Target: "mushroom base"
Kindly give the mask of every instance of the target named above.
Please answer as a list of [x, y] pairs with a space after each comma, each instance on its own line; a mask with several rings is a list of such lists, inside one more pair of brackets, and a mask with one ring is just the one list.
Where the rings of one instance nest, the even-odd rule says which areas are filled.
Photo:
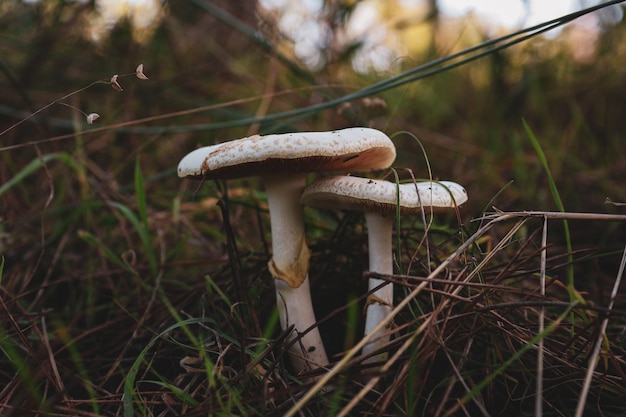
[[277, 303], [281, 327], [284, 331], [293, 325], [292, 332], [287, 339], [290, 345], [289, 352], [292, 363], [297, 372], [304, 372], [328, 365], [328, 359], [321, 338], [312, 307], [308, 275], [301, 285], [296, 288], [290, 286], [282, 280], [275, 280]]

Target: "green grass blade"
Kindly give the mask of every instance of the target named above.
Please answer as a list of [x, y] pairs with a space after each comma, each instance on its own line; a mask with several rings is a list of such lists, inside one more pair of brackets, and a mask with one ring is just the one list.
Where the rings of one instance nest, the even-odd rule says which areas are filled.
[[147, 256], [152, 274], [156, 274], [157, 270], [157, 264], [156, 255], [153, 250], [151, 238], [148, 230], [141, 221], [129, 207], [117, 202], [109, 202], [109, 204], [117, 209], [129, 220], [136, 230], [139, 236]]
[[398, 273], [403, 274], [401, 262], [400, 263], [402, 251], [401, 250], [401, 225], [400, 202], [399, 177], [397, 172], [394, 168], [390, 168], [394, 176], [394, 180], [396, 187], [396, 211], [395, 216], [396, 240], [395, 244], [396, 256], [396, 261]]
[[[208, 318], [195, 318], [183, 320], [178, 314], [173, 306], [164, 298], [163, 300], [167, 306], [169, 311], [173, 313], [176, 322], [161, 332], [148, 342], [139, 354], [133, 363], [126, 377], [124, 385], [123, 413], [124, 417], [135, 417], [135, 413], [133, 400], [135, 396], [140, 394], [134, 393], [134, 387], [136, 383], [141, 364], [145, 362], [146, 355], [155, 343], [174, 330], [182, 330], [199, 352], [205, 352], [201, 354], [205, 368], [208, 384], [212, 389], [216, 387], [219, 372], [216, 372], [214, 364], [204, 350], [203, 341], [199, 339], [189, 327], [191, 325], [205, 323], [213, 323], [212, 319]], [[245, 413], [245, 407], [237, 398], [239, 394], [231, 387], [225, 381], [221, 381], [220, 388], [226, 390], [230, 393], [227, 397], [229, 404], [222, 404], [227, 407], [236, 407], [239, 414]]]
[[459, 405], [465, 404], [467, 403], [485, 388], [487, 387], [489, 383], [502, 373], [525, 353], [536, 346], [538, 342], [546, 337], [556, 329], [560, 324], [570, 313], [574, 307], [578, 305], [578, 302], [572, 302], [563, 313], [542, 332], [537, 334], [518, 350], [505, 362], [472, 388], [472, 389], [461, 398]]
[[482, 214], [486, 213], [489, 209], [493, 207], [493, 203], [497, 200], [498, 196], [502, 194], [506, 189], [512, 185], [514, 181], [512, 180], [506, 184], [498, 190], [498, 191], [489, 201], [484, 207], [481, 212]]
[[415, 67], [385, 80], [374, 83], [364, 88], [324, 102], [263, 116], [253, 116], [201, 125], [197, 125], [173, 128], [168, 128], [160, 132], [181, 131], [203, 131], [216, 130], [239, 126], [247, 126], [253, 124], [264, 124], [279, 120], [288, 119], [292, 122], [298, 118], [305, 118], [322, 111], [350, 101], [377, 94], [462, 66], [494, 53], [524, 42], [534, 37], [553, 29], [566, 24], [589, 13], [619, 2], [618, 0], [614, 0], [566, 15], [498, 38], [492, 39], [475, 46], [442, 58], [436, 59]]
[[[21, 385], [25, 390], [25, 394], [38, 404], [45, 405], [43, 399], [39, 382], [33, 373], [35, 369], [30, 362], [28, 357], [23, 356], [24, 351], [21, 343], [12, 341], [12, 339], [2, 326], [0, 326], [0, 354], [5, 357], [10, 365], [17, 372], [17, 378], [21, 381]], [[8, 369], [3, 369], [3, 372], [8, 372]], [[3, 367], [6, 362], [2, 361]]]
[[134, 275], [138, 275], [138, 273], [126, 262], [121, 258], [103, 242], [98, 238], [87, 231], [83, 230], [78, 230], [78, 236], [85, 241], [90, 244], [102, 250], [106, 258], [113, 263], [118, 266]]
[[152, 346], [159, 340], [170, 332], [180, 327], [182, 324], [176, 323], [167, 328], [149, 341], [139, 354], [133, 363], [125, 379], [124, 386], [123, 411], [124, 417], [134, 417], [135, 415], [133, 403], [134, 393], [134, 387], [139, 370], [141, 365], [144, 361], [145, 357]]
[[77, 166], [73, 158], [69, 155], [65, 153], [53, 153], [51, 154], [44, 155], [40, 158], [37, 158], [33, 160], [25, 167], [16, 174], [8, 181], [0, 187], [0, 196], [1, 196], [10, 189], [21, 182], [28, 176], [40, 168], [45, 164], [53, 160], [57, 159], [61, 160], [75, 169]]
[[545, 154], [538, 140], [531, 129], [527, 123], [525, 119], [522, 119], [523, 124], [527, 135], [529, 138], [534, 149], [537, 154], [548, 179], [549, 187], [553, 198], [558, 208], [561, 212], [565, 211], [562, 201], [555, 182], [550, 170], [548, 162]]
[[167, 389], [178, 398], [186, 405], [189, 405], [193, 407], [197, 407], [200, 403], [196, 400], [189, 394], [180, 388], [173, 384], [161, 381], [147, 381], [147, 380], [143, 382], [145, 382], [153, 384]]
[[148, 222], [147, 209], [145, 187], [144, 178], [141, 169], [139, 158], [137, 158], [135, 166], [134, 180], [135, 186], [135, 191], [139, 213], [139, 216], [143, 224], [145, 229], [148, 230]]
[[101, 415], [99, 408], [98, 395], [95, 388], [95, 384], [89, 379], [89, 358], [83, 358], [83, 353], [76, 343], [76, 340], [72, 339], [65, 323], [59, 321], [55, 321], [54, 326], [56, 330], [54, 333], [62, 340], [64, 348], [67, 348], [71, 361], [74, 365], [79, 378], [82, 382], [82, 386], [87, 393], [90, 401], [89, 402], [92, 408], [93, 414], [97, 416]]
[[[525, 131], [531, 142], [535, 151], [538, 156], [547, 177], [550, 190], [558, 210], [562, 212], [566, 212], [557, 187], [553, 177], [551, 173], [547, 159], [539, 142], [525, 119], [522, 119]], [[574, 284], [573, 254], [569, 227], [567, 219], [563, 219], [563, 223], [566, 246], [568, 253], [567, 278], [567, 283], [570, 294], [570, 301], [578, 299]]]

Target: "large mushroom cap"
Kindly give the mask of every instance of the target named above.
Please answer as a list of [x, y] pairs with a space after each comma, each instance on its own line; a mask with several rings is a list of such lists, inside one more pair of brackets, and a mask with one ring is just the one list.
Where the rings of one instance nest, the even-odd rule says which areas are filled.
[[328, 132], [308, 132], [281, 134], [262, 136], [257, 135], [197, 149], [185, 156], [180, 162], [178, 168], [178, 177], [193, 176], [206, 176], [210, 178], [239, 178], [262, 173], [271, 174], [287, 172], [318, 172], [322, 171], [361, 172], [383, 169], [389, 167], [394, 161], [396, 154], [395, 148], [388, 136], [378, 130], [367, 128], [349, 128], [341, 130]]
[[388, 215], [396, 212], [397, 194], [399, 189], [400, 213], [405, 214], [419, 212], [423, 206], [426, 210], [440, 211], [463, 204], [468, 199], [466, 190], [460, 185], [450, 181], [406, 183], [397, 185], [389, 181], [347, 176], [336, 176], [323, 178], [314, 182], [305, 188], [301, 200], [304, 205], [317, 208], [327, 208], [376, 212], [382, 215]]

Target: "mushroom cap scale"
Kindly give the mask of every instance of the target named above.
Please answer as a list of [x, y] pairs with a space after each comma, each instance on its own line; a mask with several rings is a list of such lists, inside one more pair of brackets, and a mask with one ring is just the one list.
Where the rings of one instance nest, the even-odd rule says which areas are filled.
[[262, 136], [257, 135], [197, 149], [191, 152], [180, 161], [178, 168], [178, 177], [193, 176], [204, 176], [218, 179], [240, 178], [253, 175], [295, 172], [301, 173], [326, 171], [361, 172], [383, 169], [389, 167], [395, 159], [396, 153], [393, 143], [385, 134], [377, 130], [368, 128], [350, 128], [331, 132], [308, 132], [281, 134]]
[[460, 185], [450, 181], [406, 183], [397, 184], [387, 181], [348, 176], [335, 176], [323, 178], [314, 182], [305, 188], [301, 200], [304, 205], [316, 208], [326, 208], [374, 212], [384, 216], [396, 213], [397, 193], [399, 189], [400, 214], [409, 214], [421, 211], [421, 207], [437, 212], [460, 205], [467, 201], [467, 191]]

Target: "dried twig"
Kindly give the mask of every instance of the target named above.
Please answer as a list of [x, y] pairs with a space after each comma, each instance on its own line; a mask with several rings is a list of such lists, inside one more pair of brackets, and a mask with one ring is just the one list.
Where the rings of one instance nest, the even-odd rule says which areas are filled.
[[[602, 345], [609, 319], [609, 314], [607, 314], [602, 322], [600, 332], [599, 332], [593, 352], [589, 359], [589, 363], [582, 391], [578, 402], [575, 417], [582, 417], [586, 401], [589, 391], [594, 371], [597, 363], [597, 359]], [[608, 307], [609, 312], [613, 307], [625, 268], [626, 262], [626, 248], [625, 246], [620, 265], [612, 291]]]

